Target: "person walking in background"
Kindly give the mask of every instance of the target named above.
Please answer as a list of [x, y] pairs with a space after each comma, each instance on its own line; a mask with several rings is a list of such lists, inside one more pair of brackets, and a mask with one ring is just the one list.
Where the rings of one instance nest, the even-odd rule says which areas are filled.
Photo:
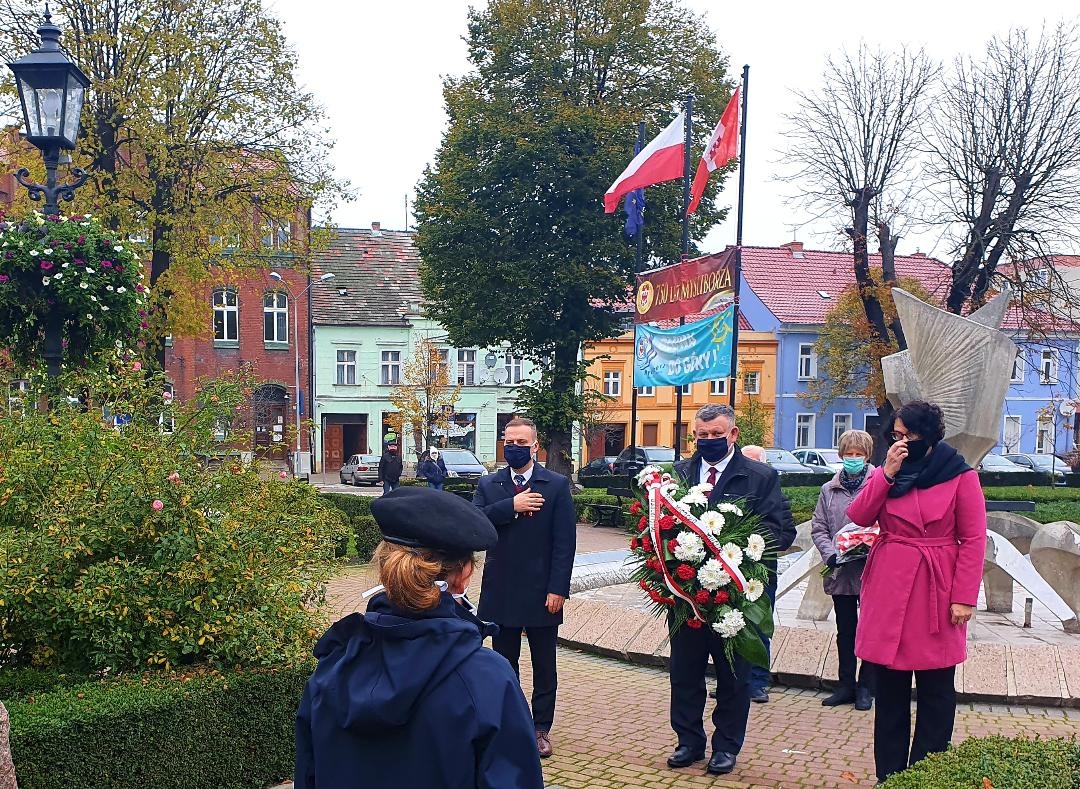
[[568, 479], [535, 463], [532, 456], [539, 448], [534, 422], [517, 416], [508, 422], [504, 431], [504, 451], [508, 466], [494, 474], [480, 477], [473, 503], [485, 513], [499, 534], [498, 544], [486, 554], [478, 616], [501, 626], [492, 640], [493, 649], [506, 657], [517, 672], [523, 629], [528, 639], [533, 671], [532, 711], [537, 749], [541, 758], [553, 755], [550, 734], [555, 711], [557, 684], [556, 649], [558, 628], [563, 620], [563, 605], [568, 596], [576, 544], [576, 516]]
[[418, 471], [420, 477], [426, 479], [430, 488], [441, 490], [448, 475], [445, 463], [442, 459], [438, 449], [432, 447], [422, 456]]
[[383, 485], [384, 495], [399, 487], [403, 466], [401, 458], [397, 451], [397, 446], [389, 443], [380, 459], [378, 470], [378, 475]]
[[856, 710], [870, 710], [872, 703], [872, 667], [864, 661], [856, 677], [857, 661], [855, 653], [855, 641], [858, 618], [860, 589], [865, 560], [858, 560], [838, 565], [835, 538], [840, 529], [849, 524], [848, 508], [858, 493], [866, 484], [873, 467], [868, 462], [873, 450], [873, 440], [869, 433], [859, 430], [847, 430], [839, 439], [838, 451], [844, 466], [831, 480], [823, 485], [812, 519], [811, 536], [823, 560], [832, 572], [823, 582], [824, 591], [832, 597], [835, 611], [838, 661], [838, 685], [834, 693], [822, 701], [823, 706], [835, 706], [854, 703]]
[[[863, 573], [855, 651], [860, 659], [874, 663], [877, 703], [874, 727], [874, 749], [877, 779], [881, 782], [932, 753], [945, 751], [951, 739], [956, 710], [955, 667], [966, 659], [967, 626], [976, 605], [984, 563], [987, 528], [985, 502], [977, 475], [953, 447], [944, 442], [944, 417], [940, 407], [924, 401], [912, 401], [897, 410], [885, 436], [892, 442], [881, 468], [875, 469], [848, 509], [848, 517], [859, 526], [879, 525], [881, 534], [871, 550]], [[910, 739], [911, 689], [913, 673], [918, 694], [914, 737]]]

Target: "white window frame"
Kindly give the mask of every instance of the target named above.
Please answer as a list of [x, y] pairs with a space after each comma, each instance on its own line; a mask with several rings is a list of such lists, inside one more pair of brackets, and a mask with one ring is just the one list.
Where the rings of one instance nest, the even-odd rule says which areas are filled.
[[[853, 414], [849, 413], [836, 413], [833, 416], [832, 448], [838, 448], [840, 435], [848, 430], [852, 429], [853, 423]], [[841, 428], [841, 426], [846, 423], [846, 427]]]
[[[214, 340], [221, 342], [239, 342], [238, 292], [234, 289], [220, 286], [213, 291], [212, 300], [214, 316]], [[218, 336], [218, 315], [221, 315], [222, 336]], [[230, 315], [232, 319], [232, 336], [230, 336]]]
[[1023, 349], [1018, 349], [1016, 356], [1014, 360], [1010, 378], [1010, 383], [1022, 383], [1025, 377], [1026, 359], [1025, 353]]
[[291, 240], [291, 222], [287, 221], [282, 222], [271, 218], [264, 219], [264, 234], [261, 240], [261, 246], [265, 248], [284, 249], [288, 247]]
[[24, 406], [29, 390], [29, 379], [14, 379], [9, 382], [8, 405], [8, 413], [10, 414], [13, 410], [18, 409], [19, 413], [24, 413]]
[[451, 379], [450, 370], [450, 349], [446, 348], [436, 348], [435, 353], [437, 357], [436, 364], [436, 375], [440, 378], [444, 378], [448, 383]]
[[508, 351], [505, 355], [504, 360], [504, 368], [507, 373], [507, 384], [520, 384], [523, 380], [523, 357], [514, 355], [513, 353]]
[[457, 384], [463, 386], [471, 386], [475, 385], [476, 377], [476, 361], [477, 349], [458, 349], [457, 354]]
[[655, 386], [643, 386], [638, 388], [638, 397], [655, 397]]
[[723, 396], [727, 395], [727, 390], [728, 378], [710, 379], [710, 396]]
[[[289, 313], [288, 294], [282, 291], [271, 291], [264, 294], [263, 312], [264, 316], [264, 342], [288, 344], [289, 340]], [[271, 336], [267, 336], [267, 316], [272, 317], [272, 329]]]
[[1049, 417], [1039, 417], [1036, 422], [1036, 435], [1035, 452], [1039, 454], [1050, 453], [1054, 451], [1056, 442], [1055, 437], [1056, 420], [1051, 416]]
[[603, 373], [603, 392], [606, 396], [617, 397], [621, 397], [622, 372], [618, 370], [605, 370]]
[[799, 343], [799, 349], [797, 375], [798, 380], [802, 381], [815, 379], [817, 377], [816, 364], [817, 360], [812, 343]]
[[1045, 349], [1041, 352], [1039, 373], [1041, 384], [1054, 384], [1058, 383], [1058, 366], [1055, 349]]
[[[1017, 453], [1021, 451], [1022, 426], [1022, 417], [1018, 414], [1007, 414], [1003, 416], [1002, 446], [1005, 453]], [[1010, 437], [1009, 424], [1015, 424], [1015, 431], [1013, 435], [1015, 441], [1015, 445], [1010, 445], [1009, 441]]]
[[354, 350], [339, 350], [336, 351], [336, 370], [335, 381], [336, 385], [356, 385], [356, 360], [357, 352]]
[[[816, 415], [813, 413], [797, 413], [795, 424], [795, 449], [811, 448], [815, 446], [816, 428]], [[805, 442], [800, 440], [800, 431], [806, 430]]]
[[384, 386], [398, 386], [401, 382], [401, 351], [395, 350], [384, 350], [380, 352], [380, 383]]
[[[761, 390], [761, 375], [760, 371], [750, 371], [743, 374], [743, 390], [745, 395], [759, 395]], [[753, 386], [750, 385], [753, 381]]]
[[684, 396], [692, 394], [692, 384], [683, 384], [679, 388]]

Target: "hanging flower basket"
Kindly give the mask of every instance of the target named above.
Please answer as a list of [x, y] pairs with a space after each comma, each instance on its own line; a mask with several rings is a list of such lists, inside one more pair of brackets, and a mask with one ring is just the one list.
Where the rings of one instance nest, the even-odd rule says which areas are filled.
[[129, 344], [141, 329], [145, 329], [148, 297], [142, 263], [124, 243], [113, 238], [90, 216], [46, 216], [36, 213], [20, 221], [0, 217], [0, 346], [6, 348], [17, 363], [29, 366], [39, 363], [45, 349], [47, 326], [58, 330], [65, 364], [82, 364], [100, 352], [114, 347], [118, 341]]

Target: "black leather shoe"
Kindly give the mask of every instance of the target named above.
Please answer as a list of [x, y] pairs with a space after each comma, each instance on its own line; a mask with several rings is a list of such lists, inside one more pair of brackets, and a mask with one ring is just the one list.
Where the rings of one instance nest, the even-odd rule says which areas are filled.
[[854, 705], [856, 710], [867, 711], [872, 708], [873, 697], [869, 689], [860, 687], [855, 690], [855, 700]]
[[839, 687], [828, 697], [821, 702], [823, 706], [831, 707], [850, 704], [856, 701], [856, 691], [848, 687]]
[[768, 693], [764, 690], [759, 690], [751, 693], [750, 698], [751, 701], [757, 703], [766, 703], [769, 701], [769, 697]]
[[704, 750], [696, 752], [692, 751], [690, 747], [679, 745], [667, 760], [667, 765], [672, 768], [680, 768], [687, 767], [705, 758], [705, 754]]
[[736, 765], [736, 755], [719, 751], [714, 753], [707, 765], [707, 773], [713, 775], [724, 775], [732, 772]]

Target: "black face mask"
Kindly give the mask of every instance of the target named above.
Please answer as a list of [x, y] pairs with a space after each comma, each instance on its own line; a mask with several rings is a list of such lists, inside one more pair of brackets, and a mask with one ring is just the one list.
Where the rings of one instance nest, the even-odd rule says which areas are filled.
[[720, 438], [707, 438], [697, 439], [696, 446], [699, 453], [704, 460], [709, 463], [716, 463], [725, 458], [729, 452], [729, 446], [727, 437]]
[[906, 444], [908, 452], [906, 461], [917, 462], [923, 459], [928, 452], [930, 447], [927, 441], [923, 439], [909, 440]]
[[512, 444], [504, 446], [504, 456], [511, 468], [516, 470], [526, 467], [532, 459], [532, 451], [531, 446], [521, 446]]

